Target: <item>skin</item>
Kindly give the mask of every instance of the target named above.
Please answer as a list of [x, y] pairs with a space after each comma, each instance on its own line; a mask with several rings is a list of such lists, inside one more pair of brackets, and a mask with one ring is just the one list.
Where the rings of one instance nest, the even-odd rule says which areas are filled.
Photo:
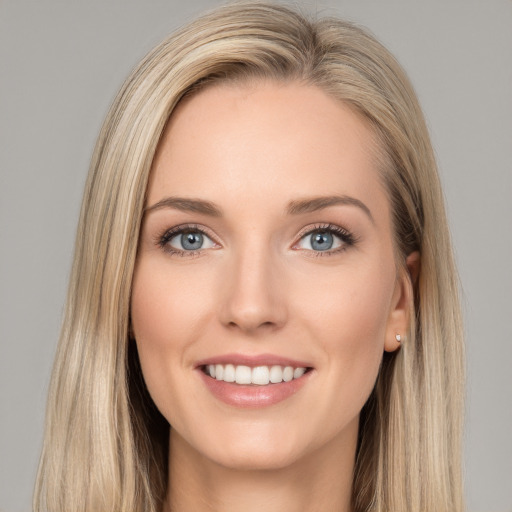
[[[134, 279], [131, 309], [133, 327], [145, 380], [155, 404], [171, 424], [170, 484], [165, 509], [182, 512], [202, 510], [235, 511], [349, 511], [359, 414], [375, 383], [383, 353], [399, 348], [394, 335], [406, 332], [411, 285], [407, 272], [395, 263], [389, 199], [377, 172], [372, 132], [360, 115], [314, 86], [262, 82], [246, 85], [214, 85], [179, 104], [167, 127], [153, 163]], [[196, 369], [198, 360], [229, 353], [254, 355], [268, 353], [305, 361], [313, 368], [305, 385], [294, 395], [272, 406], [250, 409], [224, 404], [210, 393]], [[208, 235], [204, 248], [193, 254], [172, 254], [169, 245], [158, 242], [166, 231], [184, 223], [202, 227]], [[313, 251], [306, 232], [329, 223], [352, 233], [353, 245], [334, 238], [342, 250]], [[365, 204], [336, 204], [314, 211], [292, 214], [285, 212], [290, 202], [312, 197], [344, 195]], [[216, 216], [164, 206], [151, 208], [170, 196], [205, 200], [215, 204], [223, 215]], [[179, 248], [179, 236], [171, 243]]]

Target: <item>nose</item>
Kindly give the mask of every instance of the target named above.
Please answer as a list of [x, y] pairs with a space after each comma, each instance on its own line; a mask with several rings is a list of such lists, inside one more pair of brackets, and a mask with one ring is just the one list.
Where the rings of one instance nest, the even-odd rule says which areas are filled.
[[234, 258], [223, 280], [223, 295], [219, 310], [221, 323], [231, 329], [238, 329], [244, 333], [254, 335], [259, 332], [279, 329], [286, 323], [287, 315], [286, 295], [283, 285], [282, 273], [275, 263], [275, 258], [267, 251], [252, 251], [248, 249]]

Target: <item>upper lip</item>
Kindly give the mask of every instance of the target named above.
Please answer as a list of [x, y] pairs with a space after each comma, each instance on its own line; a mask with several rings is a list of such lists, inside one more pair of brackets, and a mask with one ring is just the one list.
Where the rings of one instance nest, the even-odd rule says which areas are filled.
[[242, 365], [251, 367], [264, 366], [272, 366], [276, 365], [283, 366], [290, 366], [296, 368], [310, 368], [312, 367], [310, 363], [272, 354], [265, 354], [251, 355], [231, 353], [211, 357], [197, 362], [196, 367], [202, 367], [207, 365], [224, 364], [231, 364], [235, 366]]

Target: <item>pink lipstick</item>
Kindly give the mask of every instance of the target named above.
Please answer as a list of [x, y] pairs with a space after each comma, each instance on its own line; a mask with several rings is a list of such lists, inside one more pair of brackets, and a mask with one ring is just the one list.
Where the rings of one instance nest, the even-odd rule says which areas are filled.
[[269, 406], [281, 402], [298, 392], [309, 380], [313, 372], [312, 366], [306, 362], [268, 354], [254, 355], [227, 354], [210, 358], [198, 362], [196, 369], [207, 388], [214, 396], [223, 402], [233, 406], [245, 408], [253, 408]]

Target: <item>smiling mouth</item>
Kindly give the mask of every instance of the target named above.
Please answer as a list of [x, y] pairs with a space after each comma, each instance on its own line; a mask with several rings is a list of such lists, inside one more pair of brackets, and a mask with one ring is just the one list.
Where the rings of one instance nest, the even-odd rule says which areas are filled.
[[297, 367], [276, 365], [251, 367], [243, 365], [224, 364], [211, 364], [209, 365], [204, 365], [200, 368], [205, 374], [215, 380], [241, 385], [266, 386], [270, 384], [278, 384], [284, 382], [289, 382], [298, 379], [313, 369], [309, 367]]

